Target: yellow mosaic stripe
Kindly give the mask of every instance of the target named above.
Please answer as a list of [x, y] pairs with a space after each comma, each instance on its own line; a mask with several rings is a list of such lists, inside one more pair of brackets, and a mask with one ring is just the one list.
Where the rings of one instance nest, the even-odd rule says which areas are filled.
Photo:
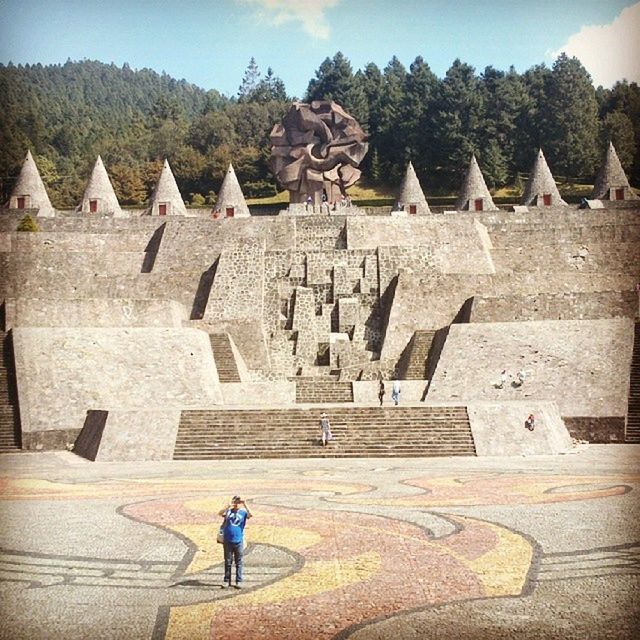
[[317, 561], [304, 565], [300, 571], [260, 590], [211, 603], [184, 606], [171, 608], [165, 640], [210, 640], [211, 621], [216, 613], [227, 607], [238, 608], [241, 612], [243, 607], [267, 603], [272, 604], [315, 595], [367, 580], [380, 571], [381, 559], [377, 552], [369, 552], [348, 560]]

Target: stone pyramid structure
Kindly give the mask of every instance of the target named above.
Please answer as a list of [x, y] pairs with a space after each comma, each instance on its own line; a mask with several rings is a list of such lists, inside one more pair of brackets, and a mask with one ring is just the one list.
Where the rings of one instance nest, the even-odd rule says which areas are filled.
[[431, 213], [429, 206], [414, 169], [413, 165], [410, 161], [401, 185], [394, 209], [398, 211], [404, 211], [410, 214], [427, 214]]
[[91, 175], [87, 185], [81, 202], [76, 210], [86, 213], [108, 215], [113, 215], [116, 217], [120, 217], [124, 216], [102, 160], [100, 156], [98, 156]]
[[148, 215], [187, 215], [187, 211], [173, 174], [167, 159], [165, 159], [162, 170], [150, 199], [150, 206], [148, 210]]
[[531, 169], [530, 174], [521, 199], [521, 204], [534, 207], [568, 205], [562, 198], [547, 163], [544, 155], [542, 149], [539, 149], [537, 156]]
[[472, 155], [455, 207], [459, 211], [478, 211], [497, 210], [487, 187], [483, 176], [476, 159], [475, 155]]
[[55, 211], [51, 203], [46, 190], [30, 150], [29, 150], [22, 166], [20, 173], [12, 191], [9, 202], [9, 209], [38, 209], [37, 215], [41, 217], [51, 217], [55, 216]]
[[214, 210], [214, 217], [249, 217], [250, 213], [234, 170], [232, 164], [230, 164], [220, 189]]
[[617, 200], [634, 200], [639, 198], [631, 189], [628, 180], [612, 143], [610, 141], [602, 165], [595, 179], [594, 190], [592, 194], [592, 199]]

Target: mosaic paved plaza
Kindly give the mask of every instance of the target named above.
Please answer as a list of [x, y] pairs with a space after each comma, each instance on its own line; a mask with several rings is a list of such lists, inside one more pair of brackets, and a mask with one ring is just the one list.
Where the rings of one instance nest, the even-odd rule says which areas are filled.
[[[269, 639], [550, 638], [638, 638], [640, 605], [640, 446], [588, 446], [571, 455], [553, 457], [312, 460], [92, 464], [68, 452], [11, 454], [0, 456], [1, 495], [0, 506], [0, 638], [219, 639]], [[217, 511], [239, 492], [255, 514], [246, 526], [245, 589], [222, 590], [222, 550], [215, 540], [220, 521]]]

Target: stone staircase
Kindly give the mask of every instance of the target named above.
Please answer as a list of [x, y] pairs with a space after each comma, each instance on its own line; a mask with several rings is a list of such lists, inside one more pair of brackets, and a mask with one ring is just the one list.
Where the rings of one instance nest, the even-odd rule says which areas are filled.
[[20, 426], [14, 364], [11, 337], [7, 332], [0, 330], [0, 452], [8, 452], [20, 450]]
[[211, 345], [219, 377], [220, 383], [228, 383], [241, 382], [241, 380], [228, 334], [224, 333], [214, 333], [209, 335]]
[[411, 380], [422, 380], [426, 379], [427, 360], [434, 336], [436, 332], [435, 330], [418, 330], [414, 332], [411, 352], [409, 356], [409, 360], [404, 377]]
[[630, 374], [630, 384], [626, 424], [625, 431], [625, 441], [631, 443], [640, 443], [640, 321], [636, 321], [634, 329], [634, 342], [632, 360]]
[[324, 377], [299, 377], [294, 379], [296, 386], [296, 403], [317, 404], [349, 403], [353, 403], [353, 387], [351, 382], [334, 380]]
[[476, 451], [465, 406], [361, 407], [333, 407], [326, 407], [335, 439], [325, 448], [320, 445], [319, 417], [322, 407], [300, 408], [240, 410], [192, 410], [182, 411], [177, 439], [173, 458], [181, 460], [243, 458], [300, 458], [474, 456]]

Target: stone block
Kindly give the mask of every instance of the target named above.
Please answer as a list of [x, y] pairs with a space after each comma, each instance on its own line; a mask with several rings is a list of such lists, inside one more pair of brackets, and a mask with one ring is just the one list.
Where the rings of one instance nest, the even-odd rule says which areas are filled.
[[18, 328], [13, 329], [13, 339], [22, 428], [24, 434], [52, 430], [82, 429], [87, 410], [147, 410], [151, 402], [169, 409], [214, 405], [222, 402], [217, 373], [207, 333], [193, 329], [157, 328]]

